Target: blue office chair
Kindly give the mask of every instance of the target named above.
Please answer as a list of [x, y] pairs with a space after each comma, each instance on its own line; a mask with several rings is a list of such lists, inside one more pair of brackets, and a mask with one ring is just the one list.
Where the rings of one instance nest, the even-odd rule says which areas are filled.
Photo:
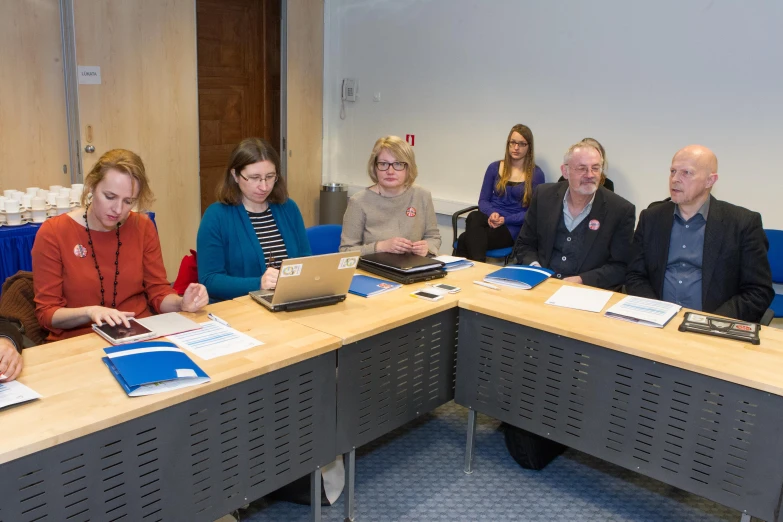
[[342, 229], [342, 225], [330, 224], [324, 225], [317, 225], [306, 229], [307, 236], [311, 249], [313, 255], [318, 255], [338, 252], [339, 248]]
[[[478, 209], [479, 207], [474, 205], [458, 211], [452, 215], [453, 241], [453, 250], [452, 255], [456, 255], [456, 251], [458, 239], [458, 233], [457, 226], [460, 215], [468, 213]], [[496, 258], [503, 259], [504, 265], [508, 264], [510, 256], [513, 250], [513, 247], [507, 247], [505, 248], [487, 250], [486, 254], [488, 258]]]
[[[765, 230], [769, 243], [768, 257], [771, 269], [773, 283], [778, 284], [783, 284], [783, 230], [778, 230], [768, 229]], [[770, 308], [774, 312], [774, 318], [783, 317], [783, 294], [776, 294]]]

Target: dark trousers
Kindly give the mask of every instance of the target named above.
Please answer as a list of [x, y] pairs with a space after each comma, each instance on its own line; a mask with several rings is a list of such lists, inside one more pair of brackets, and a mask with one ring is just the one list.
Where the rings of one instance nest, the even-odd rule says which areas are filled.
[[503, 225], [497, 228], [490, 228], [488, 221], [488, 216], [479, 211], [474, 211], [467, 216], [466, 223], [466, 231], [459, 236], [456, 251], [456, 256], [465, 257], [471, 260], [484, 262], [486, 259], [486, 254], [487, 250], [509, 247], [513, 246], [514, 241], [507, 227]]

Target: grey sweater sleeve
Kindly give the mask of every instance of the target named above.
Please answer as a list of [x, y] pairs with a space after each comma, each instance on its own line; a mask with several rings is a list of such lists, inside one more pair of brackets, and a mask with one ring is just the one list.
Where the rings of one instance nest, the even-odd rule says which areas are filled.
[[442, 241], [432, 200], [431, 194], [426, 191], [425, 204], [426, 209], [425, 222], [425, 230], [423, 239], [427, 241], [429, 253], [438, 256]]
[[359, 251], [361, 255], [367, 255], [375, 252], [376, 244], [375, 242], [364, 244], [364, 235], [366, 216], [358, 197], [350, 197], [344, 216], [339, 250], [340, 252]]

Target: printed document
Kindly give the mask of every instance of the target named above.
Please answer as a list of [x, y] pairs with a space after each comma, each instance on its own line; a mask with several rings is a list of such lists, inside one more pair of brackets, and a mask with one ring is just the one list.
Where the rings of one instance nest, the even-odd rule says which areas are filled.
[[239, 352], [265, 344], [228, 326], [225, 326], [214, 321], [203, 322], [200, 329], [168, 336], [168, 339], [182, 348], [188, 350], [202, 359], [209, 360], [221, 356]]
[[41, 398], [40, 394], [39, 394], [30, 388], [17, 381], [6, 382], [0, 383], [0, 409], [13, 405]]
[[671, 318], [677, 314], [682, 307], [679, 305], [663, 301], [632, 296], [628, 296], [607, 310], [605, 314], [608, 317], [619, 319], [653, 327], [662, 328]]

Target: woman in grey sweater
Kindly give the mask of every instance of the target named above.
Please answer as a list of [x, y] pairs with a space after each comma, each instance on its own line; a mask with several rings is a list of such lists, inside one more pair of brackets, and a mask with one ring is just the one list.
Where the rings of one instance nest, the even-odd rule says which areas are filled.
[[399, 137], [387, 136], [377, 140], [368, 161], [368, 175], [375, 184], [351, 196], [344, 217], [340, 251], [359, 250], [362, 255], [378, 252], [411, 253], [423, 256], [438, 254], [441, 243], [441, 239], [430, 192], [413, 184], [418, 174], [413, 149]]

